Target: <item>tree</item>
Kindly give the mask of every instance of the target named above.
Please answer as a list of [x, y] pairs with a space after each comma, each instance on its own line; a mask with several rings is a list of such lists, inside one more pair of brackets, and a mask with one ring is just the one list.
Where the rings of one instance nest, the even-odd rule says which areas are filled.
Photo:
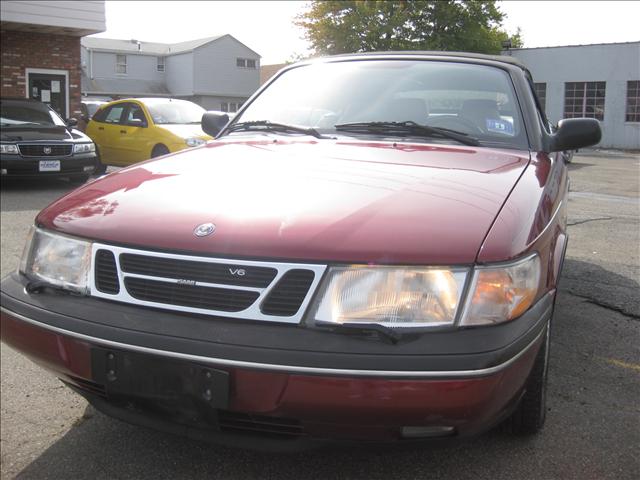
[[[309, 10], [296, 17], [296, 25], [305, 29], [307, 38], [316, 54], [323, 55], [372, 51], [411, 50], [436, 50], [499, 53], [502, 48], [502, 43], [510, 37], [501, 27], [504, 16], [494, 1], [453, 0], [419, 1], [379, 1], [367, 0], [345, 1], [312, 1]], [[523, 46], [519, 30], [510, 40], [513, 48]]]

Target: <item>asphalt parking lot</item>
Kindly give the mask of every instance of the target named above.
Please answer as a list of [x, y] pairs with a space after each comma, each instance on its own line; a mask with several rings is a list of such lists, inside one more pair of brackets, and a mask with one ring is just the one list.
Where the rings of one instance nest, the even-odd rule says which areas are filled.
[[[257, 453], [209, 445], [125, 424], [102, 415], [44, 371], [2, 343], [1, 350], [0, 474], [2, 478], [155, 478], [261, 479], [265, 478], [326, 479], [340, 478], [387, 479], [413, 478], [472, 479], [636, 479], [640, 468], [640, 169], [640, 153], [589, 151], [576, 155], [570, 167], [569, 230], [570, 237], [552, 333], [547, 425], [535, 438], [514, 438], [499, 430], [456, 445], [444, 447], [409, 446], [402, 448], [337, 448], [294, 454]], [[3, 183], [1, 193], [1, 275], [5, 275], [17, 267], [27, 230], [40, 209], [75, 186], [63, 180]]]

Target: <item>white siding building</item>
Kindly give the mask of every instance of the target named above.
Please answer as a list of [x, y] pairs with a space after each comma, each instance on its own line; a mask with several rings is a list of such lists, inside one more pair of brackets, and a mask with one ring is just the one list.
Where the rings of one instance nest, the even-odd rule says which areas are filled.
[[640, 42], [520, 49], [510, 50], [502, 53], [518, 58], [529, 68], [533, 76], [538, 95], [543, 102], [548, 117], [554, 124], [562, 118], [583, 117], [592, 117], [601, 121], [603, 136], [599, 146], [606, 148], [640, 149]]
[[230, 35], [219, 36], [174, 44], [151, 43], [134, 40], [119, 40], [89, 37], [83, 38], [81, 55], [83, 72], [82, 85], [83, 95], [96, 97], [157, 96], [167, 96], [191, 100], [210, 110], [236, 111], [239, 107], [259, 86], [260, 56]]

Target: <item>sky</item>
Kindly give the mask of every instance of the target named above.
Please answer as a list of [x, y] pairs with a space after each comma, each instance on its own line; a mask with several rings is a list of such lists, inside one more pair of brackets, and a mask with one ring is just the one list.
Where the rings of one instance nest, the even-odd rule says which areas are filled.
[[[107, 31], [93, 36], [153, 42], [174, 43], [228, 33], [262, 56], [261, 65], [283, 63], [299, 55], [303, 56], [309, 54], [309, 46], [304, 37], [304, 32], [293, 24], [294, 17], [304, 11], [308, 2], [296, 1], [114, 1], [106, 0], [105, 5], [106, 9]], [[640, 29], [637, 22], [640, 17], [640, 1], [500, 1], [499, 6], [507, 16], [502, 26], [512, 34], [520, 27], [526, 48], [583, 44], [640, 41]]]

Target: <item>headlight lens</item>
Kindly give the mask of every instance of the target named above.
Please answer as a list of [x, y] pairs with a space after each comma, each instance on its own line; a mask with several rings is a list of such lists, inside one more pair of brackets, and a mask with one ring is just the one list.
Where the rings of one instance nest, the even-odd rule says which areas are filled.
[[511, 265], [498, 267], [482, 267], [476, 269], [472, 283], [468, 305], [461, 322], [462, 326], [494, 324], [499, 323], [513, 319], [519, 316], [529, 308], [537, 295], [540, 277], [540, 261], [538, 256], [534, 255]]
[[0, 144], [0, 153], [5, 154], [18, 154], [18, 149], [16, 145], [12, 144]]
[[78, 144], [74, 144], [74, 153], [86, 153], [95, 152], [95, 147], [94, 143], [76, 143]]
[[30, 278], [39, 280], [62, 288], [81, 293], [88, 293], [88, 278], [91, 262], [91, 243], [51, 233], [32, 227], [27, 244], [24, 251], [20, 266], [20, 271]]
[[207, 142], [203, 139], [199, 138], [192, 137], [194, 138], [186, 138], [185, 142], [189, 147], [193, 147], [201, 145]]
[[453, 324], [460, 301], [467, 273], [466, 269], [457, 270], [430, 268], [352, 266], [331, 268], [316, 302], [313, 318], [317, 321], [339, 323], [373, 323], [396, 327], [414, 327]]

